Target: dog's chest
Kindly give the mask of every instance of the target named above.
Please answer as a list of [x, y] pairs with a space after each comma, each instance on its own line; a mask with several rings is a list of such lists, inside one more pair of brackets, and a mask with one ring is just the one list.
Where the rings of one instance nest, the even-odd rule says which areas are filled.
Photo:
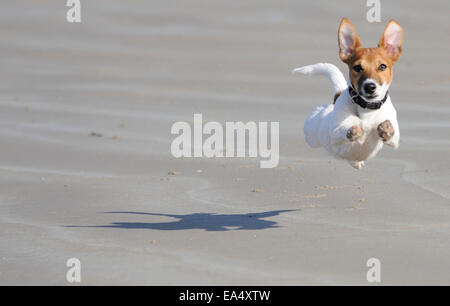
[[360, 119], [362, 124], [362, 128], [365, 133], [365, 134], [369, 134], [374, 130], [375, 130], [377, 126], [380, 122], [380, 118], [382, 117], [382, 110], [365, 110], [358, 107], [356, 113], [357, 115]]
[[363, 130], [363, 136], [354, 144], [353, 149], [355, 155], [359, 159], [364, 160], [374, 153], [380, 149], [380, 139], [377, 131], [377, 127], [380, 122], [382, 116], [383, 118], [383, 112], [380, 110], [372, 111], [362, 110], [357, 114], [361, 121], [361, 126]]

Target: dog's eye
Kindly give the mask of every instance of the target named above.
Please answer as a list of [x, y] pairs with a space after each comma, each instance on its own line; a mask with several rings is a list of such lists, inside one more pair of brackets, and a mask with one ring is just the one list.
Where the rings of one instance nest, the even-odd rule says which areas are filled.
[[358, 72], [358, 73], [362, 71], [363, 69], [361, 65], [356, 65], [351, 68], [356, 72]]
[[381, 65], [377, 68], [381, 71], [383, 71], [388, 67], [384, 64], [379, 64]]

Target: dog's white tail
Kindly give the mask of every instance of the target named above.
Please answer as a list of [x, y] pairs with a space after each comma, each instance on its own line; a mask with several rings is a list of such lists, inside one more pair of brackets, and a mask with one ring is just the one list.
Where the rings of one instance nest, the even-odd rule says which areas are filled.
[[327, 76], [331, 83], [332, 83], [333, 89], [335, 95], [339, 94], [348, 88], [348, 85], [342, 73], [335, 65], [328, 63], [316, 63], [318, 64], [310, 65], [294, 69], [291, 73], [299, 73], [305, 75], [323, 75]]

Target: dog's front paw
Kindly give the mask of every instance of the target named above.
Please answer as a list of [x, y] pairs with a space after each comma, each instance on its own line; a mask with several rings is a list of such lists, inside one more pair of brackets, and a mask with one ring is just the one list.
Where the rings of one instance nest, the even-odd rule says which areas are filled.
[[385, 120], [385, 121], [379, 124], [377, 128], [378, 133], [381, 139], [385, 142], [389, 141], [393, 136], [395, 132], [395, 131], [392, 124], [389, 120]]
[[346, 136], [349, 141], [352, 142], [356, 140], [362, 136], [363, 135], [363, 131], [362, 130], [359, 126], [355, 125], [348, 130]]

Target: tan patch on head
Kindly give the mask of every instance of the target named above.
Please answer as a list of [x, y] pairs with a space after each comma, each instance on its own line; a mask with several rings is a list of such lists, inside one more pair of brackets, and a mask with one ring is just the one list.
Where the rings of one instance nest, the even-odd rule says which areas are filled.
[[[360, 48], [356, 50], [348, 64], [350, 72], [350, 79], [353, 87], [358, 91], [358, 85], [360, 80], [370, 78], [376, 81], [380, 85], [385, 84], [391, 84], [393, 76], [393, 63], [383, 48]], [[353, 66], [361, 65], [362, 71], [358, 72], [353, 69]], [[380, 69], [380, 65], [387, 65], [384, 70]]]
[[[403, 31], [402, 27], [394, 20], [389, 21], [386, 26], [377, 48], [362, 48], [359, 38], [353, 25], [347, 18], [343, 18], [340, 24], [338, 32], [339, 55], [342, 61], [349, 66], [351, 83], [355, 90], [358, 90], [358, 86], [361, 81], [370, 78], [376, 81], [380, 85], [392, 83], [393, 73], [393, 64], [397, 61], [400, 56], [402, 51]], [[354, 71], [355, 65], [361, 65], [361, 71]], [[380, 68], [382, 64], [386, 66], [385, 69]]]

